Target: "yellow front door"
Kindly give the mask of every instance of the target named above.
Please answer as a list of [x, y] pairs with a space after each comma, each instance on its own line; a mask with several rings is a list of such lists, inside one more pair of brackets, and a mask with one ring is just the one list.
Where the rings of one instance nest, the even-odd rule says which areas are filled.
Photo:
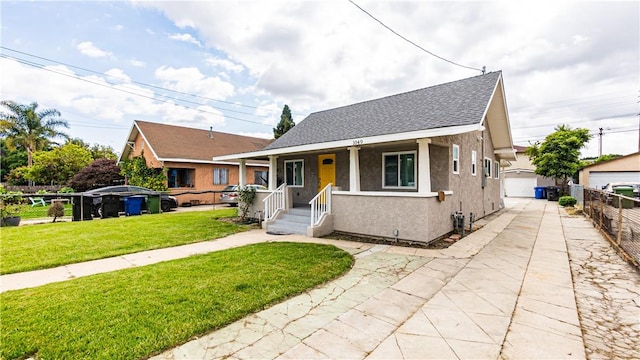
[[318, 192], [330, 183], [335, 185], [335, 154], [324, 154], [318, 156]]

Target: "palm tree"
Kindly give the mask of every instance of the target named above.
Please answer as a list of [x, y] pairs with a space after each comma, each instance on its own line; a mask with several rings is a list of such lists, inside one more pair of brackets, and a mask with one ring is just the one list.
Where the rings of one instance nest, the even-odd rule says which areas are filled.
[[0, 104], [9, 109], [9, 113], [4, 112], [0, 113], [0, 136], [6, 137], [6, 145], [11, 150], [15, 150], [16, 147], [21, 147], [27, 151], [27, 164], [30, 168], [33, 164], [32, 156], [35, 151], [41, 150], [54, 143], [53, 139], [58, 137], [66, 139], [70, 139], [68, 135], [56, 129], [62, 127], [69, 128], [68, 122], [60, 118], [60, 111], [53, 109], [45, 109], [41, 111], [37, 111], [38, 104], [34, 102], [28, 105], [19, 104], [12, 101], [6, 101], [2, 100]]

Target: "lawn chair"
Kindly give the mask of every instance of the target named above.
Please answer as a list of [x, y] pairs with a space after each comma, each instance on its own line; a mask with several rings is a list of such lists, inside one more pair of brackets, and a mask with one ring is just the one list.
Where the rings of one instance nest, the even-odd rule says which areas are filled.
[[28, 197], [28, 198], [31, 203], [31, 207], [38, 206], [46, 206], [46, 203], [44, 199], [40, 197]]

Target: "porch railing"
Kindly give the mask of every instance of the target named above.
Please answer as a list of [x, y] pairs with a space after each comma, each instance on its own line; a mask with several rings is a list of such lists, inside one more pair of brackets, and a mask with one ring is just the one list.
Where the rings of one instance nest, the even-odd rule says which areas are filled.
[[313, 226], [318, 225], [323, 215], [331, 213], [331, 194], [332, 184], [330, 183], [318, 193], [309, 203], [311, 206], [311, 225]]
[[282, 184], [274, 191], [270, 194], [263, 200], [264, 204], [265, 214], [265, 221], [272, 220], [279, 210], [284, 210], [285, 206], [285, 192], [286, 184]]

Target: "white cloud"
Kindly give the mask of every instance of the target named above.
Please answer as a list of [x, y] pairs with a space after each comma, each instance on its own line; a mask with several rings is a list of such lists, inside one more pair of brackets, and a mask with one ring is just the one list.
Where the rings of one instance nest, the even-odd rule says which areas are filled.
[[[167, 2], [135, 2], [134, 10], [144, 17], [151, 13], [156, 21], [159, 9], [173, 24], [161, 21], [148, 28], [132, 23], [123, 23], [122, 33], [131, 32], [153, 40], [134, 50], [118, 47], [106, 41], [93, 40], [129, 60], [135, 70], [123, 63], [114, 65], [126, 70], [131, 78], [187, 93], [260, 107], [241, 111], [253, 112], [263, 124], [254, 131], [259, 132], [277, 123], [283, 104], [291, 106], [297, 124], [307, 113], [478, 75], [478, 71], [461, 68], [436, 58], [403, 41], [346, 1], [294, 1], [275, 1]], [[632, 74], [640, 73], [640, 33], [628, 30], [640, 27], [640, 4], [635, 2], [529, 2], [379, 1], [358, 3], [393, 29], [430, 51], [458, 63], [479, 68], [486, 64], [488, 71], [503, 70], [507, 100], [514, 138], [528, 140], [548, 135], [556, 124], [565, 123], [575, 126], [619, 128], [633, 122], [637, 127], [637, 116], [616, 117], [620, 114], [637, 114], [640, 79]], [[129, 120], [133, 117], [152, 120], [188, 121], [186, 115], [199, 116], [204, 125], [203, 115], [181, 110], [179, 106], [128, 95], [56, 75], [31, 68], [32, 75], [20, 72], [21, 81], [2, 79], [4, 93], [15, 93], [18, 88], [30, 99], [57, 99], [58, 103], [82, 104], [98, 118]], [[603, 137], [603, 151], [627, 154], [637, 150], [636, 132], [608, 133]], [[89, 42], [85, 42], [77, 47], [86, 56], [99, 57], [114, 56]], [[196, 52], [180, 53], [178, 40], [199, 46]], [[46, 56], [67, 50], [64, 44], [53, 42]], [[24, 44], [35, 41], [25, 32], [7, 40], [23, 39]], [[83, 58], [86, 63], [70, 62], [94, 70], [93, 59]], [[586, 152], [597, 151], [597, 143], [594, 139]], [[237, 125], [229, 113], [227, 127]], [[236, 131], [252, 132], [251, 125], [246, 127]], [[152, 96], [153, 90], [135, 88]], [[206, 102], [210, 106], [219, 108], [228, 106]], [[97, 106], [108, 106], [99, 115]], [[533, 124], [550, 124], [543, 127], [529, 127]], [[604, 101], [612, 93], [612, 100]]]
[[190, 94], [198, 95], [209, 98], [222, 100], [226, 99], [234, 94], [234, 88], [233, 84], [224, 81], [218, 77], [207, 77], [201, 73], [199, 69], [194, 67], [182, 68], [176, 68], [163, 66], [155, 70], [155, 77], [164, 82], [163, 87], [173, 90]]
[[83, 42], [79, 44], [78, 44], [76, 48], [84, 55], [95, 58], [108, 57], [112, 55], [110, 52], [104, 51], [95, 46], [92, 42], [86, 41], [88, 42]]
[[169, 35], [169, 39], [190, 43], [197, 45], [198, 47], [202, 47], [202, 44], [190, 34], [173, 34]]
[[124, 29], [124, 26], [120, 24], [116, 25], [114, 29], [118, 31], [120, 31]]
[[132, 58], [129, 62], [132, 66], [137, 67], [144, 67], [146, 66], [146, 62]]
[[131, 78], [125, 74], [123, 70], [114, 68], [107, 71], [105, 73], [111, 81], [122, 82], [128, 83], [131, 82]]
[[267, 139], [273, 139], [274, 137], [273, 132], [268, 133], [262, 132], [241, 132], [238, 134], [244, 136], [253, 137]]
[[161, 107], [163, 114], [162, 118], [166, 123], [195, 128], [207, 129], [211, 126], [216, 127], [223, 127], [225, 123], [225, 118], [222, 112], [210, 106], [199, 106], [192, 108], [187, 108], [170, 103], [161, 105]]
[[228, 71], [235, 73], [240, 73], [245, 70], [244, 66], [225, 59], [221, 59], [213, 56], [207, 56], [206, 61], [207, 65], [217, 68], [221, 68]]
[[[153, 99], [155, 94], [152, 90], [129, 83], [110, 85], [105, 78], [97, 75], [80, 76], [64, 66], [45, 67], [48, 71], [35, 72], [30, 68], [15, 61], [2, 58], [0, 64], [3, 70], [12, 73], [12, 77], [0, 77], [0, 86], [3, 90], [3, 98], [26, 103], [37, 101], [45, 108], [55, 108], [61, 111], [63, 118], [68, 118], [70, 113], [65, 113], [65, 109], [74, 114], [78, 114], [85, 122], [87, 118], [93, 119], [94, 126], [98, 128], [120, 124], [127, 124], [135, 119], [160, 119], [166, 122], [195, 127], [224, 126], [225, 118], [223, 113], [209, 106], [182, 106], [170, 100], [158, 101]], [[107, 143], [115, 141], [116, 145], [123, 139], [108, 139], [94, 132], [97, 137], [85, 140], [92, 142]], [[111, 69], [105, 74], [110, 77], [115, 75], [121, 80], [128, 77], [119, 69]], [[78, 77], [85, 81], [77, 81], [70, 77]], [[70, 122], [73, 131], [78, 129], [74, 127], [74, 122]], [[34, 87], [34, 82], [40, 85]], [[28, 98], [23, 94], [29, 94]]]

